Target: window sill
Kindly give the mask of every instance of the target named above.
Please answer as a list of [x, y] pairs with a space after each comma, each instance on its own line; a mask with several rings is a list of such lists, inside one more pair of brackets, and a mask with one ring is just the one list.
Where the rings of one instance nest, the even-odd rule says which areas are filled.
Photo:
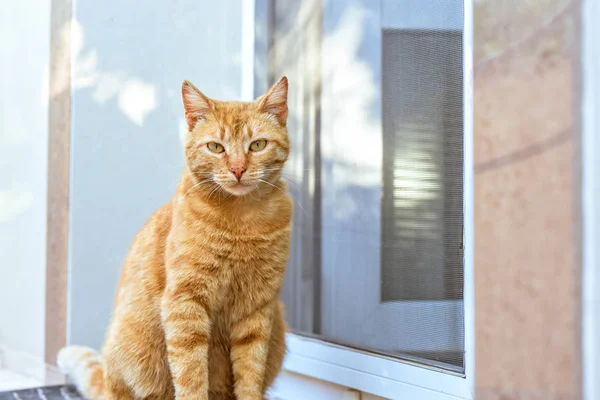
[[475, 397], [471, 392], [468, 380], [464, 377], [437, 369], [431, 369], [374, 355], [290, 333], [287, 337], [288, 351], [283, 368], [286, 371], [328, 382], [370, 394], [391, 399], [432, 400], [466, 399], [471, 400]]

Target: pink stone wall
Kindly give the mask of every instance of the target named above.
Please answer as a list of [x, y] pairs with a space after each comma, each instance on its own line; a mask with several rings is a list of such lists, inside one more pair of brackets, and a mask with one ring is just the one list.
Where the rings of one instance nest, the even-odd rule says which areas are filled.
[[579, 0], [476, 0], [474, 8], [474, 48], [475, 235], [476, 335], [476, 375], [477, 399], [580, 399], [580, 279], [579, 149]]

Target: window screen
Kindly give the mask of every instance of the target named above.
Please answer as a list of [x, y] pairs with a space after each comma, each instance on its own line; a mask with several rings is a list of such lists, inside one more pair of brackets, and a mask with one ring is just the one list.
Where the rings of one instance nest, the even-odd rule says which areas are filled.
[[464, 347], [463, 287], [463, 117], [462, 2], [458, 0], [385, 0], [309, 1], [279, 0], [271, 2], [271, 16], [269, 72], [273, 81], [285, 73], [290, 79], [288, 126], [293, 148], [284, 176], [296, 203], [290, 260], [282, 295], [286, 306], [288, 323], [294, 332], [365, 351], [455, 371], [462, 372]]

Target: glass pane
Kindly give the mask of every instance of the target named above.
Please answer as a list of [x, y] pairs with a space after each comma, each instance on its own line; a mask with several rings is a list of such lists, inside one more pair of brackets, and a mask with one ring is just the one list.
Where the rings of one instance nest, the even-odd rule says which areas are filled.
[[439, 2], [407, 0], [374, 2], [366, 0], [296, 2], [292, 0], [272, 1], [273, 22], [270, 64], [273, 79], [284, 73], [290, 77], [290, 133], [294, 150], [285, 174], [296, 202], [292, 251], [282, 297], [286, 304], [289, 325], [295, 332], [385, 355], [463, 372], [464, 334], [463, 305], [463, 187], [462, 32], [456, 27], [462, 13], [461, 0], [443, 0], [443, 8], [432, 6]]

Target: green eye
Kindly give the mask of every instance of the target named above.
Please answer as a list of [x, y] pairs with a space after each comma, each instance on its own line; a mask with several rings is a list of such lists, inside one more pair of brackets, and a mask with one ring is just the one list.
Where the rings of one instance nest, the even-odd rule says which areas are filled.
[[224, 149], [223, 145], [220, 144], [215, 142], [209, 142], [207, 145], [208, 149], [212, 152], [218, 154], [224, 152], [225, 149]]
[[250, 150], [253, 151], [259, 151], [265, 148], [267, 144], [267, 140], [266, 140], [263, 139], [252, 142], [250, 145]]

